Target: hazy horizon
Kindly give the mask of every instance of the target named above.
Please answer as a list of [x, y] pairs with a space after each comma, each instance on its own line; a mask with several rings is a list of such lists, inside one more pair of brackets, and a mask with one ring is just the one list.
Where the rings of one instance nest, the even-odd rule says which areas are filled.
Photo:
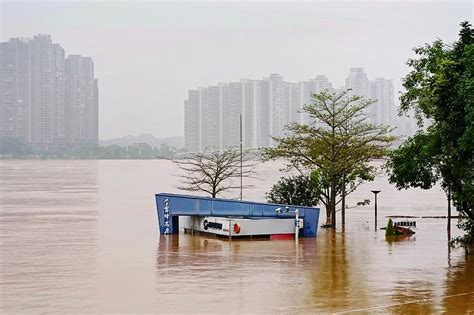
[[0, 2], [1, 18], [0, 40], [5, 41], [17, 37], [32, 37], [38, 33], [50, 34], [54, 43], [59, 43], [65, 50], [67, 55], [78, 54], [92, 57], [95, 64], [95, 75], [99, 80], [100, 139], [104, 139], [149, 133], [159, 138], [183, 136], [184, 102], [188, 89], [247, 78], [258, 79], [278, 72], [288, 81], [308, 80], [318, 74], [325, 74], [336, 87], [342, 85], [351, 67], [364, 67], [370, 79], [381, 77], [393, 80], [396, 93], [401, 89], [400, 80], [407, 72], [406, 60], [413, 56], [412, 48], [442, 38], [446, 43], [456, 40], [461, 20], [472, 20], [472, 3], [467, 1], [435, 2], [331, 2], [279, 3], [261, 2], [224, 3], [102, 2], [19, 2]]

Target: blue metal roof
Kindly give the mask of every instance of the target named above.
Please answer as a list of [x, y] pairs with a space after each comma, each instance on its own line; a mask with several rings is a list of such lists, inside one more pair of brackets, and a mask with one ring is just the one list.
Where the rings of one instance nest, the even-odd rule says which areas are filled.
[[178, 216], [201, 216], [234, 217], [259, 218], [267, 217], [278, 218], [285, 218], [294, 217], [294, 213], [282, 213], [278, 214], [274, 211], [280, 207], [289, 207], [291, 210], [298, 209], [299, 216], [304, 219], [304, 226], [302, 230], [302, 236], [311, 237], [315, 237], [316, 235], [320, 209], [316, 208], [303, 206], [266, 203], [261, 203], [250, 201], [203, 197], [176, 194], [166, 193], [159, 193], [155, 195], [158, 217], [161, 233], [165, 235], [165, 231], [171, 234], [178, 232]]

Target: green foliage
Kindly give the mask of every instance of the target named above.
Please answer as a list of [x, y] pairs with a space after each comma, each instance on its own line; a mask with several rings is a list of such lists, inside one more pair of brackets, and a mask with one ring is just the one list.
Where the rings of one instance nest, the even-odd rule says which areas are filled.
[[458, 221], [457, 226], [460, 229], [465, 231], [465, 235], [457, 237], [452, 240], [451, 244], [455, 246], [458, 245], [474, 245], [474, 221], [467, 217], [463, 216], [461, 216]]
[[180, 152], [166, 144], [162, 144], [158, 150], [145, 143], [138, 143], [133, 145], [129, 145], [125, 147], [117, 145], [102, 146], [92, 145], [51, 145], [47, 148], [39, 149], [33, 149], [31, 145], [27, 144], [16, 138], [10, 137], [2, 137], [0, 140], [0, 156], [8, 158], [37, 158], [86, 159], [143, 159], [166, 158], [173, 158]]
[[0, 137], [0, 157], [1, 155], [10, 156], [26, 156], [30, 154], [31, 154], [31, 148], [26, 144], [24, 142], [17, 138], [11, 137]]
[[371, 124], [367, 121], [367, 110], [374, 102], [359, 96], [349, 96], [347, 91], [339, 93], [324, 92], [312, 95], [313, 103], [305, 105], [303, 109], [311, 118], [313, 122], [309, 124], [292, 123], [286, 127], [288, 136], [274, 139], [278, 146], [264, 149], [264, 159], [276, 159], [283, 158], [288, 161], [288, 168], [294, 168], [302, 174], [311, 174], [311, 178], [317, 182], [318, 189], [321, 194], [319, 199], [326, 206], [327, 218], [331, 217], [331, 224], [335, 229], [335, 215], [338, 195], [344, 190], [342, 194], [342, 200], [363, 181], [373, 179], [375, 170], [367, 164], [370, 160], [385, 157], [388, 153], [388, 149], [395, 138], [390, 135], [391, 128], [387, 126], [379, 126]]
[[419, 187], [426, 189], [431, 187], [439, 178], [446, 192], [451, 191], [456, 208], [467, 218], [474, 221], [474, 74], [474, 30], [468, 22], [462, 22], [458, 41], [449, 46], [438, 39], [433, 44], [413, 49], [419, 58], [409, 60], [408, 64], [412, 69], [403, 82], [406, 91], [401, 97], [401, 113], [414, 109], [419, 126], [429, 125], [425, 131], [419, 131], [416, 135], [409, 139], [397, 150], [392, 155], [389, 163], [390, 181], [396, 184], [398, 188]]
[[307, 206], [313, 206], [317, 205], [319, 197], [318, 191], [313, 185], [311, 180], [306, 176], [300, 175], [298, 176], [282, 177], [272, 188], [266, 195], [267, 201], [271, 203], [285, 204]]
[[385, 236], [392, 236], [396, 235], [396, 230], [394, 228], [393, 222], [390, 217], [390, 219], [388, 221], [385, 232]]
[[389, 174], [389, 182], [396, 185], [397, 189], [407, 189], [411, 187], [418, 187], [424, 189], [429, 189], [438, 181], [439, 177], [436, 168], [436, 162], [431, 153], [435, 150], [432, 138], [429, 134], [424, 133], [420, 131], [414, 136], [408, 139], [397, 149], [390, 154], [390, 159], [386, 164]]

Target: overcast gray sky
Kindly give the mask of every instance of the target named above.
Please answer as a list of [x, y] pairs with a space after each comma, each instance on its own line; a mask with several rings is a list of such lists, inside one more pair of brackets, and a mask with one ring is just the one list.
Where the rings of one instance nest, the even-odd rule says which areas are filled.
[[301, 81], [322, 74], [326, 74], [335, 86], [342, 85], [350, 67], [365, 67], [370, 79], [383, 77], [395, 80], [395, 89], [400, 89], [401, 78], [409, 71], [404, 62], [412, 55], [412, 47], [440, 38], [449, 42], [455, 40], [462, 20], [472, 21], [473, 6], [471, 1], [434, 2], [430, 1], [374, 1], [281, 3], [261, 2], [220, 3], [206, 2], [79, 2], [75, 1], [13, 2], [0, 0], [1, 18], [1, 42], [13, 37], [31, 37], [38, 33], [51, 34], [53, 41], [61, 44], [67, 54], [79, 54], [92, 57], [95, 63], [96, 76], [99, 80], [100, 104], [100, 139], [151, 132], [158, 137], [183, 135], [183, 102], [189, 89], [244, 78], [256, 79], [266, 76], [271, 72], [278, 72], [288, 81]]

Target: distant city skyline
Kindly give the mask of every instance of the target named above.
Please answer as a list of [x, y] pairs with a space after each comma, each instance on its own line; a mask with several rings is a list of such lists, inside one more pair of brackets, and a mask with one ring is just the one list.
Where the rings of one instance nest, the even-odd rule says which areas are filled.
[[40, 150], [48, 150], [61, 145], [98, 145], [98, 82], [94, 75], [94, 64], [92, 58], [79, 55], [70, 55], [66, 57], [65, 51], [60, 44], [52, 41], [50, 35], [44, 34], [38, 34], [31, 38], [13, 38], [6, 42], [0, 42], [0, 137], [10, 137], [15, 138]]
[[368, 122], [379, 125], [385, 125], [396, 127], [394, 134], [399, 135], [410, 135], [414, 132], [415, 120], [397, 116], [394, 97], [393, 81], [380, 77], [370, 80], [364, 68], [350, 68], [344, 86], [334, 87], [330, 80], [324, 75], [315, 75], [313, 79], [296, 82], [286, 82], [279, 73], [272, 73], [267, 77], [260, 79], [242, 79], [237, 82], [220, 82], [214, 85], [206, 87], [199, 87], [188, 91], [188, 97], [184, 102], [184, 118], [185, 148], [189, 151], [202, 151], [206, 149], [225, 149], [238, 147], [240, 143], [240, 119], [242, 119], [242, 143], [244, 148], [253, 148], [264, 147], [273, 145], [272, 137], [280, 137], [284, 135], [286, 125], [292, 122], [311, 124], [311, 118], [302, 110], [304, 105], [312, 103], [312, 94], [327, 91], [331, 93], [340, 93], [349, 89], [348, 96], [357, 95], [376, 101], [368, 108]]
[[412, 48], [441, 38], [446, 42], [455, 41], [461, 20], [472, 20], [472, 1], [435, 2], [431, 1], [414, 2], [410, 1], [344, 2], [330, 1], [278, 3], [264, 2], [221, 3], [213, 2], [152, 2], [2, 1], [0, 5], [0, 42], [19, 37], [31, 37], [39, 33], [48, 34], [70, 54], [89, 56], [94, 60], [95, 74], [100, 80], [100, 127], [99, 138], [104, 139], [150, 132], [158, 137], [182, 136], [184, 128], [184, 111], [182, 103], [191, 87], [214, 85], [217, 81], [234, 82], [242, 78], [261, 78], [276, 70], [288, 81], [293, 82], [312, 77], [316, 73], [324, 73], [335, 86], [344, 85], [348, 68], [356, 66], [365, 68], [372, 78], [383, 77], [392, 78], [396, 103], [402, 80], [409, 70], [405, 63], [413, 55]]

